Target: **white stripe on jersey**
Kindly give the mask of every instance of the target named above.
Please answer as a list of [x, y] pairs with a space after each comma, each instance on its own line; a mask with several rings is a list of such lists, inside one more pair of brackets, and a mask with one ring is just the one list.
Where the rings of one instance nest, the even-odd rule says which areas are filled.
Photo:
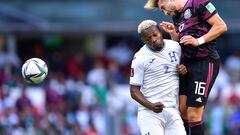
[[[181, 49], [180, 45], [176, 42], [171, 40], [164, 39], [164, 48], [159, 52], [153, 52], [145, 45], [136, 53], [132, 62], [131, 68], [133, 68], [134, 75], [130, 78], [130, 85], [136, 85], [141, 86], [141, 91], [147, 100], [151, 102], [161, 102], [167, 107], [178, 107], [178, 101], [179, 83], [179, 79], [177, 70], [176, 65], [180, 63], [181, 53]], [[139, 110], [146, 109], [146, 108], [139, 104]]]

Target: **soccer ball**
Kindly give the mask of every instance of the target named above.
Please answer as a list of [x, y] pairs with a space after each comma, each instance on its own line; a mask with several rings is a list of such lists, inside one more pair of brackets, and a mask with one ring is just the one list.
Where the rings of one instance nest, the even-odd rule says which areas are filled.
[[22, 69], [22, 75], [24, 79], [25, 80], [29, 83], [37, 84], [42, 82], [46, 77], [48, 73], [48, 68], [45, 62], [42, 60], [38, 58], [33, 58], [29, 59], [23, 64]]

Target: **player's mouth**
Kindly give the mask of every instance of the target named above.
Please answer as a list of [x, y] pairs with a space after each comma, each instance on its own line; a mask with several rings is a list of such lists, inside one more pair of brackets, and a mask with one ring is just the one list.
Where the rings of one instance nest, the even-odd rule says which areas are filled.
[[162, 43], [161, 42], [160, 40], [155, 40], [157, 41], [153, 42], [154, 46], [158, 46]]
[[153, 44], [156, 46], [161, 47], [162, 42], [159, 40], [158, 40]]

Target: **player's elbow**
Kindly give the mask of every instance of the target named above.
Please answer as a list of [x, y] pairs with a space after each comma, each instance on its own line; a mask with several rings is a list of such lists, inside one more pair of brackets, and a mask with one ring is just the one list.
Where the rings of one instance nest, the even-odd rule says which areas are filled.
[[227, 31], [228, 29], [226, 23], [223, 22], [220, 26], [221, 32], [222, 33], [228, 32]]
[[224, 24], [224, 32], [227, 32], [228, 30], [228, 28], [226, 24]]
[[136, 92], [132, 89], [130, 89], [130, 94], [133, 99], [137, 98], [136, 97]]
[[138, 96], [138, 92], [135, 90], [131, 89], [130, 92], [130, 96], [131, 94], [132, 99], [136, 100]]
[[139, 91], [136, 86], [131, 85], [130, 88], [130, 94], [133, 99], [136, 99], [138, 92]]

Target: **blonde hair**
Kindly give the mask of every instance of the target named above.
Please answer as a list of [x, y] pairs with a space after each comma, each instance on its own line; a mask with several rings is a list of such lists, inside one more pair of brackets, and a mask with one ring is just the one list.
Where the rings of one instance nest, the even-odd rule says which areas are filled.
[[144, 5], [144, 9], [148, 10], [157, 9], [158, 7], [157, 2], [159, 1], [157, 0], [148, 0], [146, 4]]
[[138, 30], [137, 28], [139, 34], [144, 30], [152, 26], [157, 26], [157, 22], [156, 22], [152, 20], [146, 20], [142, 21], [138, 26]]

